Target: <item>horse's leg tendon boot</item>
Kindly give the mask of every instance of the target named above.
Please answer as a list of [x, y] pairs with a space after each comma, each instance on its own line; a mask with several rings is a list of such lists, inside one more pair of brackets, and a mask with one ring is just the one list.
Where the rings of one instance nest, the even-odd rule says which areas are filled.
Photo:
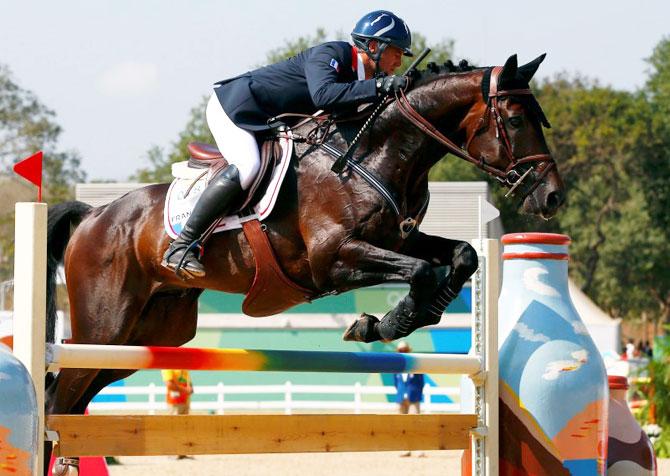
[[200, 260], [202, 247], [199, 240], [208, 227], [218, 218], [229, 211], [231, 206], [239, 196], [242, 190], [240, 183], [238, 170], [235, 165], [228, 165], [209, 183], [196, 204], [192, 213], [189, 217], [180, 234], [170, 245], [163, 256], [162, 266], [172, 269], [182, 279], [206, 276], [205, 269]]
[[425, 305], [419, 305], [409, 294], [402, 299], [395, 308], [390, 311], [380, 320], [374, 316], [365, 313], [348, 327], [343, 336], [344, 341], [374, 342], [378, 340], [389, 341], [405, 337], [418, 328], [439, 323], [442, 315], [447, 306], [451, 303], [458, 293], [451, 288], [451, 274], [443, 278], [431, 299]]
[[416, 321], [421, 318], [422, 313], [418, 313], [413, 299], [407, 294], [398, 304], [394, 309], [390, 311], [383, 317], [381, 321], [374, 316], [365, 313], [357, 320], [353, 322], [345, 332], [343, 336], [343, 340], [350, 341], [373, 342], [378, 340], [389, 341], [409, 335], [413, 330], [421, 326], [416, 324]]

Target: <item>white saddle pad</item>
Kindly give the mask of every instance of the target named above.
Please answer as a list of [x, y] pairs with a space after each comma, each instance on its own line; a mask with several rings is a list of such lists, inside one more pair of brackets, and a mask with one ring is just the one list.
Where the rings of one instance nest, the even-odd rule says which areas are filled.
[[[175, 177], [168, 190], [166, 197], [164, 211], [164, 225], [166, 233], [173, 239], [177, 237], [192, 211], [198, 199], [206, 187], [210, 174], [198, 178], [206, 170], [187, 167], [188, 161], [173, 164], [172, 172]], [[235, 215], [225, 217], [215, 229], [214, 233], [242, 227], [242, 222], [255, 218], [262, 221], [269, 216], [275, 204], [280, 188], [289, 166], [293, 147], [290, 131], [288, 137], [280, 139], [282, 154], [280, 161], [274, 169], [272, 177], [264, 195], [257, 205], [253, 207], [254, 213], [246, 217]]]

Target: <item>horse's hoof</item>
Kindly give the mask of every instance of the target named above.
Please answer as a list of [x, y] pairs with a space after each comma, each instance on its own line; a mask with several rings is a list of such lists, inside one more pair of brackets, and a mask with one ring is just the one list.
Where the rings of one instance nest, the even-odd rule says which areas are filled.
[[363, 313], [360, 318], [352, 323], [343, 334], [343, 341], [356, 341], [368, 343], [379, 340], [379, 335], [376, 329], [376, 325], [379, 323], [379, 319], [372, 315]]
[[52, 469], [52, 476], [79, 476], [79, 458], [70, 458], [58, 457], [54, 462]]

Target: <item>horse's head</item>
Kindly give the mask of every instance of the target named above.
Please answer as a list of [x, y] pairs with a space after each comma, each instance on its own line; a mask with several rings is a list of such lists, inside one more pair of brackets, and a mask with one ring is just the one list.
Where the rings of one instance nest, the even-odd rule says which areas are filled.
[[546, 219], [552, 217], [565, 199], [564, 185], [545, 141], [542, 128], [550, 125], [539, 104], [529, 89], [529, 82], [546, 55], [542, 55], [524, 66], [517, 66], [517, 57], [513, 54], [503, 66], [484, 70], [481, 85], [481, 93], [466, 115], [461, 125], [466, 139], [464, 148], [468, 155], [477, 159], [483, 169], [510, 189], [509, 195], [517, 197], [524, 212], [541, 216]]

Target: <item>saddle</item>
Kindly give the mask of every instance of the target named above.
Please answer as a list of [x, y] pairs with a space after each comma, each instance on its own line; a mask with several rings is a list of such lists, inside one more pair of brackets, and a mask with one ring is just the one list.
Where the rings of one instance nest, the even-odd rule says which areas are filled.
[[[282, 151], [279, 142], [273, 138], [269, 138], [262, 143], [260, 150], [260, 156], [261, 162], [259, 171], [254, 181], [244, 195], [241, 202], [234, 207], [234, 212], [239, 212], [254, 205], [260, 200], [271, 177], [278, 160], [281, 156]], [[210, 144], [199, 142], [191, 142], [187, 146], [190, 156], [188, 160], [188, 167], [194, 169], [203, 169], [208, 171], [209, 177], [213, 177], [222, 169], [228, 165], [228, 161], [223, 156], [217, 147]]]
[[[242, 305], [243, 313], [253, 317], [262, 317], [279, 313], [295, 305], [311, 301], [315, 296], [314, 292], [295, 283], [283, 272], [265, 231], [265, 227], [251, 209], [263, 197], [265, 189], [273, 174], [273, 170], [282, 154], [282, 149], [276, 138], [267, 138], [261, 145], [261, 164], [259, 173], [235, 210], [242, 215], [248, 215], [242, 222], [242, 228], [253, 253], [255, 264], [255, 276], [251, 287], [248, 291]], [[199, 142], [192, 142], [187, 145], [190, 155], [188, 167], [201, 169], [211, 177], [229, 163], [216, 146]], [[216, 222], [205, 234], [203, 244], [216, 227]]]

